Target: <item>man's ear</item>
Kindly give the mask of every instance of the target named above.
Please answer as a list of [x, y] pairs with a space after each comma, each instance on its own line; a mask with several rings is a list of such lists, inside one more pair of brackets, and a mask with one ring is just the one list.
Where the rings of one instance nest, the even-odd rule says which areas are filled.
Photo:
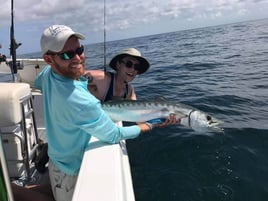
[[54, 63], [53, 62], [51, 56], [52, 55], [44, 54], [43, 57], [44, 61], [50, 65]]

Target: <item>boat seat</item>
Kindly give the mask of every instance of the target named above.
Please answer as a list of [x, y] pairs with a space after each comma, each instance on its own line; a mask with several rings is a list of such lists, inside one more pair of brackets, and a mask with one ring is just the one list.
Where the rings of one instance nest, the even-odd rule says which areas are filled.
[[25, 83], [0, 83], [0, 92], [1, 90], [0, 97], [0, 127], [12, 126], [13, 125], [18, 123], [23, 119], [22, 115], [21, 100], [31, 94], [30, 85]]
[[0, 126], [0, 130], [2, 137], [5, 151], [6, 150], [10, 176], [14, 178], [22, 178], [26, 181], [30, 181], [32, 172], [31, 167], [33, 166], [34, 160], [38, 150], [39, 144], [37, 129], [33, 106], [32, 96], [31, 92], [30, 85], [26, 83], [0, 83]]

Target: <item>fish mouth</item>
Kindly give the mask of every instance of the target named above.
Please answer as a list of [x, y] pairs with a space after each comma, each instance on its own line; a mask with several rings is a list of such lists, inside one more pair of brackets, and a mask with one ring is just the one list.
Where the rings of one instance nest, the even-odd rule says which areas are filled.
[[215, 131], [224, 132], [224, 129], [220, 127], [220, 126], [224, 124], [224, 122], [219, 120], [215, 121], [214, 119], [214, 121], [210, 121], [208, 124], [209, 127], [211, 128]]
[[221, 121], [217, 120], [218, 121], [209, 121], [209, 123], [208, 123], [210, 127], [214, 127], [215, 126], [216, 127], [221, 125], [225, 122]]
[[206, 118], [208, 122], [209, 127], [216, 127], [222, 125], [224, 122], [220, 120], [213, 118], [209, 115], [207, 115]]
[[212, 128], [216, 128], [222, 125], [223, 125], [224, 122], [220, 120], [213, 118], [207, 119], [208, 121], [207, 120], [208, 126], [208, 127]]

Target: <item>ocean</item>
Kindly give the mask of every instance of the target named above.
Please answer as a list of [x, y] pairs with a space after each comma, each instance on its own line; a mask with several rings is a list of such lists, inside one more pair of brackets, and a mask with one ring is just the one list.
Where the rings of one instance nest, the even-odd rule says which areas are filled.
[[[245, 22], [160, 34], [108, 42], [106, 44], [107, 52], [106, 63], [123, 48], [132, 47], [139, 49], [151, 64], [149, 71], [139, 76], [133, 81], [138, 99], [153, 99], [157, 97], [164, 97], [169, 100], [190, 105], [208, 113], [224, 121], [224, 133], [197, 133], [181, 126], [174, 126], [156, 129], [135, 139], [127, 141], [127, 145], [131, 167], [136, 201], [268, 201], [268, 195], [268, 55], [268, 19]], [[103, 69], [104, 62], [103, 55], [103, 43], [86, 45], [87, 69]], [[40, 52], [28, 56], [33, 57], [40, 56]]]

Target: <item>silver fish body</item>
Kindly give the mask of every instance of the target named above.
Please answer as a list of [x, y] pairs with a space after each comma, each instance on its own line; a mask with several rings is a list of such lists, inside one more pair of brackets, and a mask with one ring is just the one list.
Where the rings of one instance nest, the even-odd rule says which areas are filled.
[[166, 101], [159, 101], [129, 100], [114, 100], [103, 103], [102, 107], [104, 110], [113, 121], [143, 122], [158, 118], [168, 118], [171, 113], [176, 115], [176, 119], [181, 119], [181, 125], [191, 128], [196, 131], [200, 131], [219, 130], [223, 130], [218, 126], [224, 123], [223, 122], [199, 110], [187, 105], [179, 103], [175, 103]]

